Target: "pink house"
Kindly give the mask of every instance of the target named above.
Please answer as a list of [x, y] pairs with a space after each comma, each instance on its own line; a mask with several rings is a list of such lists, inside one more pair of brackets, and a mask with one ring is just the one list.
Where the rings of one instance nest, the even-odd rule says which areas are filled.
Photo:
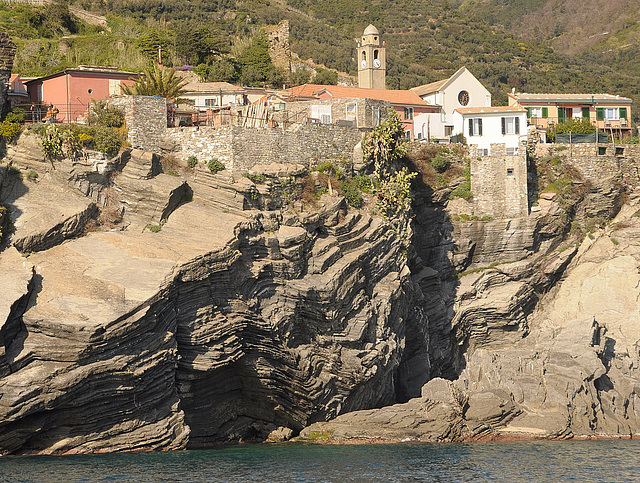
[[140, 74], [118, 70], [114, 68], [80, 66], [73, 69], [69, 69], [26, 82], [31, 102], [47, 106], [52, 104], [57, 107], [59, 111], [57, 118], [57, 122], [77, 122], [79, 117], [84, 117], [92, 100], [103, 100], [113, 96], [121, 95], [120, 85], [124, 84], [131, 85]]

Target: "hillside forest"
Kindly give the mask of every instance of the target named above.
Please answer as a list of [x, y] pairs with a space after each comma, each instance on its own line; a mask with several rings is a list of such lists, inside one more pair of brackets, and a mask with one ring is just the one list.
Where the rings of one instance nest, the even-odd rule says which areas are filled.
[[[550, 0], [424, 0], [385, 2], [378, 0], [78, 0], [55, 0], [41, 7], [3, 2], [0, 6], [0, 27], [10, 34], [18, 49], [13, 71], [25, 76], [43, 75], [78, 65], [114, 66], [127, 70], [141, 70], [161, 53], [162, 63], [171, 67], [191, 66], [202, 80], [277, 87], [307, 82], [336, 83], [335, 71], [356, 75], [355, 41], [370, 22], [377, 26], [387, 46], [387, 88], [404, 89], [446, 78], [464, 65], [491, 91], [494, 104], [506, 104], [506, 93], [513, 88], [523, 92], [608, 93], [631, 97], [637, 106], [640, 101], [640, 57], [638, 50], [640, 6], [627, 0], [604, 6], [591, 0], [559, 2]], [[275, 67], [268, 55], [268, 43], [260, 28], [289, 19], [291, 52], [325, 67], [314, 80], [309, 72], [303, 70], [293, 73]], [[106, 25], [90, 25], [73, 15], [74, 7], [106, 17]], [[603, 19], [600, 25], [594, 25], [593, 18]], [[632, 109], [634, 120], [638, 121], [637, 109]]]

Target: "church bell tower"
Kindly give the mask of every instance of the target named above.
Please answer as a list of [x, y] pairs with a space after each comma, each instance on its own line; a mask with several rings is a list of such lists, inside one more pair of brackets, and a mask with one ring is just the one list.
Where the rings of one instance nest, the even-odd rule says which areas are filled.
[[386, 65], [385, 44], [381, 42], [379, 32], [376, 27], [370, 24], [364, 31], [362, 38], [358, 43], [358, 86], [362, 88], [386, 89]]

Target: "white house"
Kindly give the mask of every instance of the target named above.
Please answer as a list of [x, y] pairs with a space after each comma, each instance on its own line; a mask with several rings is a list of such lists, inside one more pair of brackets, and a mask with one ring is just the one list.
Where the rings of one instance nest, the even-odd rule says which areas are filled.
[[477, 145], [479, 155], [491, 155], [491, 144], [501, 143], [505, 145], [507, 155], [519, 154], [521, 143], [526, 142], [527, 132], [527, 113], [524, 108], [511, 106], [496, 106], [492, 107], [468, 107], [455, 109], [453, 114], [454, 134], [464, 134], [468, 145]]
[[199, 109], [207, 109], [217, 107], [222, 107], [232, 105], [243, 105], [249, 103], [245, 89], [233, 85], [226, 82], [209, 82], [205, 83], [192, 83], [188, 84], [184, 87], [185, 93], [180, 96], [181, 99], [188, 99], [192, 101], [194, 106]]
[[410, 89], [423, 99], [427, 104], [440, 107], [440, 112], [436, 114], [426, 113], [415, 117], [414, 122], [415, 138], [446, 139], [455, 134], [453, 116], [456, 109], [466, 107], [491, 107], [491, 93], [463, 66], [449, 78]]

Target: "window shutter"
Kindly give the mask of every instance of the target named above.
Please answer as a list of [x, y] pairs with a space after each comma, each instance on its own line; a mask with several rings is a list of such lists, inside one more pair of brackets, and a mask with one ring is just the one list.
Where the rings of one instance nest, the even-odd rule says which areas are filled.
[[589, 108], [587, 107], [583, 107], [582, 110], [582, 118], [585, 119], [589, 119], [590, 117]]
[[548, 109], [547, 107], [543, 107], [542, 110], [542, 118], [548, 118]]
[[515, 134], [519, 134], [520, 133], [519, 124], [519, 119], [517, 116], [515, 119]]
[[604, 109], [602, 108], [597, 108], [596, 111], [596, 119], [599, 120], [604, 120]]
[[473, 119], [469, 119], [469, 136], [473, 136]]
[[478, 119], [478, 135], [481, 136], [482, 136], [482, 118]]
[[527, 113], [527, 118], [531, 118], [531, 109], [530, 107], [526, 107], [525, 109]]
[[627, 108], [620, 108], [619, 111], [619, 115], [620, 119], [627, 119]]
[[506, 129], [506, 121], [504, 117], [501, 118], [502, 135], [505, 135]]

